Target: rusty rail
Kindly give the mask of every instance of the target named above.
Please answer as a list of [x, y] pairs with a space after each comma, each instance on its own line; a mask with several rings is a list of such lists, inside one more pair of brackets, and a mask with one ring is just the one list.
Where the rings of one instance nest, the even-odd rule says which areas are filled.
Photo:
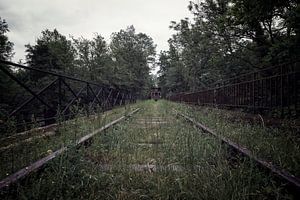
[[[19, 180], [23, 178], [33, 172], [38, 170], [50, 161], [69, 149], [71, 148], [69, 147], [62, 147], [49, 155], [35, 162], [28, 166], [23, 168], [15, 173], [7, 177], [0, 181], [0, 190], [9, 186]], [[131, 116], [140, 110], [140, 108], [138, 108], [128, 114], [121, 117], [109, 123], [102, 127], [83, 137], [76, 141], [75, 146], [83, 144], [85, 142], [90, 139], [95, 135], [101, 132], [118, 123], [126, 118]]]
[[252, 154], [252, 152], [246, 148], [239, 145], [222, 136], [217, 134], [212, 130], [204, 125], [196, 121], [190, 117], [176, 110], [174, 110], [176, 114], [182, 117], [193, 124], [200, 129], [210, 134], [221, 141], [224, 145], [225, 144], [235, 151], [244, 156], [252, 160], [259, 166], [269, 172], [270, 172], [283, 181], [287, 184], [287, 189], [289, 189], [293, 192], [299, 195], [300, 193], [300, 179], [297, 177], [282, 169], [271, 164], [271, 163], [259, 158]]

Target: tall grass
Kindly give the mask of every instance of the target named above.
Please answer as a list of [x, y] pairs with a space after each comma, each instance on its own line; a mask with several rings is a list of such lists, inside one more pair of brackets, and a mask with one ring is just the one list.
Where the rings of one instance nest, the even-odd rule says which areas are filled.
[[[121, 107], [102, 113], [99, 112], [93, 113], [93, 117], [87, 118], [84, 110], [79, 110], [75, 108], [77, 114], [75, 118], [71, 120], [65, 121], [62, 119], [60, 119], [59, 126], [51, 130], [54, 134], [44, 137], [40, 138], [36, 136], [44, 134], [42, 131], [25, 134], [12, 139], [2, 141], [0, 147], [0, 180], [7, 176], [15, 172], [20, 169], [29, 165], [35, 161], [44, 157], [58, 149], [64, 146], [71, 146], [75, 144], [75, 141], [91, 132], [92, 131], [104, 125], [108, 122], [121, 116], [128, 112], [127, 109], [132, 110], [131, 106], [127, 106], [125, 111], [125, 107]], [[7, 148], [1, 149], [2, 147], [6, 147], [11, 144], [14, 146]]]
[[219, 134], [249, 149], [253, 154], [274, 164], [282, 168], [287, 170], [297, 176], [300, 176], [300, 139], [299, 134], [296, 133], [294, 129], [283, 129], [272, 127], [265, 127], [258, 124], [252, 124], [241, 120], [233, 121], [226, 117], [230, 112], [226, 113], [226, 111], [218, 109], [213, 109], [205, 107], [200, 107], [195, 111], [194, 107], [189, 106], [182, 104], [172, 103], [172, 105], [195, 119], [199, 122], [204, 124], [214, 130]]
[[[12, 199], [17, 198], [24, 199], [219, 199], [293, 199], [290, 195], [268, 175], [260, 171], [248, 160], [239, 158], [233, 163], [228, 160], [228, 152], [219, 141], [200, 131], [182, 119], [176, 117], [172, 111], [174, 104], [164, 101], [146, 101], [138, 103], [142, 110], [131, 118], [109, 129], [105, 133], [95, 136], [90, 147], [75, 149], [66, 153], [49, 164], [42, 173], [31, 176], [9, 191], [2, 193], [3, 198]], [[169, 166], [173, 165], [180, 166], [182, 170], [176, 171], [169, 170], [136, 172], [129, 167], [135, 164], [141, 164], [161, 166]], [[108, 170], [102, 170], [103, 165], [113, 166]]]

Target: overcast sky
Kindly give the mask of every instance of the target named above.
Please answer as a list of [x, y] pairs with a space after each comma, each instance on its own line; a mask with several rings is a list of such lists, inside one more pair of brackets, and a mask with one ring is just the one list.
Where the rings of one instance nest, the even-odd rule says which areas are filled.
[[36, 40], [40, 35], [42, 30], [48, 29], [52, 30], [56, 27], [60, 33], [67, 36], [71, 35], [77, 37], [82, 36], [86, 38], [92, 38], [96, 32], [103, 36], [108, 41], [112, 32], [117, 32], [121, 29], [125, 29], [128, 25], [134, 25], [137, 32], [143, 32], [152, 37], [157, 45], [157, 53], [161, 50], [167, 50], [168, 46], [167, 42], [173, 31], [169, 29], [170, 21], [178, 21], [186, 17], [191, 17], [187, 8], [189, 0], [0, 0], [0, 16], [7, 21], [10, 31], [8, 39], [14, 43], [15, 56], [13, 60], [17, 61], [22, 58], [24, 62], [25, 50], [24, 44], [34, 44]]

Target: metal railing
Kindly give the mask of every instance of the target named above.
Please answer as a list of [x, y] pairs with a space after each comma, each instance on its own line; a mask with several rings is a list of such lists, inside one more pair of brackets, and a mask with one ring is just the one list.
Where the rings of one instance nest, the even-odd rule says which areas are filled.
[[206, 89], [196, 92], [176, 94], [168, 97], [169, 100], [180, 102], [184, 102], [197, 105], [202, 105], [237, 108], [243, 108], [249, 111], [262, 113], [271, 111], [279, 117], [294, 117], [299, 116], [299, 106], [300, 102], [299, 93], [300, 78], [299, 61], [283, 64], [271, 67], [258, 71], [241, 75], [236, 77], [213, 84], [210, 89]]
[[[84, 80], [70, 76], [35, 68], [18, 64], [12, 62], [0, 60], [0, 70], [20, 86], [24, 93], [18, 97], [16, 101], [11, 101], [7, 107], [8, 112], [2, 117], [0, 126], [5, 127], [5, 123], [12, 119], [20, 131], [29, 124], [37, 123], [41, 126], [50, 124], [55, 122], [58, 116], [68, 119], [73, 116], [72, 107], [75, 105], [85, 109], [87, 113], [96, 108], [100, 109], [103, 111], [110, 109], [117, 105], [122, 105], [126, 103], [135, 101], [134, 95], [128, 91], [111, 87], [106, 85]], [[16, 72], [19, 68], [28, 73], [37, 73], [37, 74], [48, 78], [43, 87], [34, 87], [23, 81], [18, 77]], [[8, 69], [14, 67], [14, 71]], [[5, 93], [10, 91], [0, 91]], [[32, 96], [25, 95], [25, 93], [29, 94]]]

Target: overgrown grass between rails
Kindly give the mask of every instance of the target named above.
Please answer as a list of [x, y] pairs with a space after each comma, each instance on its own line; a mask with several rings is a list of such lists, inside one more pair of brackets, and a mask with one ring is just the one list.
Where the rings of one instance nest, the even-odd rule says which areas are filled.
[[12, 141], [14, 145], [10, 148], [2, 150], [0, 150], [0, 180], [7, 176], [43, 157], [64, 146], [73, 145], [75, 141], [94, 130], [119, 117], [127, 113], [136, 107], [129, 104], [125, 107], [121, 107], [102, 113], [95, 114], [92, 118], [88, 118], [84, 116], [82, 112], [78, 112], [78, 116], [73, 119], [69, 121], [62, 122], [55, 131], [53, 135], [41, 138], [33, 138], [32, 140], [24, 142], [24, 137], [17, 138]]
[[[170, 102], [163, 101], [146, 101], [139, 104], [144, 108], [133, 117], [94, 137], [92, 145], [87, 148], [74, 149], [51, 162], [44, 172], [31, 176], [12, 190], [2, 194], [5, 198], [48, 199], [292, 199], [272, 178], [257, 169], [251, 161], [239, 158], [234, 165], [227, 160], [228, 154], [219, 141], [201, 132], [180, 118], [175, 118], [171, 111], [173, 106]], [[182, 166], [185, 170], [180, 172], [169, 171], [151, 172], [136, 172], [129, 169], [128, 164], [143, 164], [170, 165], [174, 164]], [[112, 164], [113, 169], [106, 171], [100, 170], [100, 164]], [[139, 145], [144, 143], [153, 145]]]
[[284, 131], [278, 128], [266, 127], [245, 122], [233, 122], [225, 117], [222, 117], [226, 111], [204, 107], [199, 107], [196, 111], [193, 107], [184, 104], [172, 103], [173, 106], [177, 109], [185, 113], [196, 120], [214, 130], [219, 134], [249, 149], [253, 154], [274, 164], [282, 168], [299, 177], [300, 175], [300, 137], [293, 129], [289, 130], [285, 129]]

